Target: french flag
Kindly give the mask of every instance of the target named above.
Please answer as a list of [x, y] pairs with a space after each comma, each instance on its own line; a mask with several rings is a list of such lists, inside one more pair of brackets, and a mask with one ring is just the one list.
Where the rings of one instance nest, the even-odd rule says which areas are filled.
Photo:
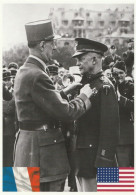
[[38, 167], [3, 167], [3, 192], [8, 191], [13, 192], [11, 191], [18, 192], [23, 192], [27, 191], [32, 192], [39, 192], [40, 190], [40, 168]]

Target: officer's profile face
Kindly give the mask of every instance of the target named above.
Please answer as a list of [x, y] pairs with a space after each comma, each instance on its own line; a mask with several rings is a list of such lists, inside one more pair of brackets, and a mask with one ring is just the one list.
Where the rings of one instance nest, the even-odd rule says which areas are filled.
[[43, 49], [42, 53], [43, 57], [47, 58], [48, 60], [52, 59], [53, 53], [53, 52], [56, 48], [56, 44], [55, 40], [52, 40], [44, 42]]
[[122, 70], [117, 68], [113, 68], [113, 71], [116, 76], [115, 78], [118, 83], [121, 83], [125, 81], [126, 73]]
[[92, 62], [93, 58], [95, 57], [94, 54], [95, 53], [86, 53], [88, 54], [81, 55], [76, 58], [77, 60], [77, 64], [79, 67], [80, 72], [82, 75], [89, 72], [91, 73], [91, 72], [94, 68], [94, 66]]

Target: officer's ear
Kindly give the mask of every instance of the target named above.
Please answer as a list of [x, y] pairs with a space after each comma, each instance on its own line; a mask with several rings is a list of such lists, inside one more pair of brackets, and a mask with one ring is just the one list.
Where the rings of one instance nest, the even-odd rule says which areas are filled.
[[96, 57], [93, 57], [92, 60], [92, 64], [95, 65], [97, 60], [96, 61]]
[[45, 41], [41, 41], [39, 45], [40, 46], [40, 50], [43, 51], [45, 46]]

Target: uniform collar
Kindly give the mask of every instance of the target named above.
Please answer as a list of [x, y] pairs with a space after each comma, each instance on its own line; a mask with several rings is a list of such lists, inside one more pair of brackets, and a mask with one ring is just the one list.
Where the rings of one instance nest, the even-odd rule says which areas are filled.
[[81, 82], [88, 81], [86, 82], [91, 82], [96, 79], [102, 76], [103, 76], [103, 71], [102, 70], [97, 73], [95, 74], [88, 74], [84, 75]]
[[45, 72], [49, 75], [49, 71], [47, 66], [44, 62], [44, 61], [39, 58], [38, 57], [33, 55], [29, 55], [28, 60], [27, 58], [27, 63], [33, 63], [37, 65]]

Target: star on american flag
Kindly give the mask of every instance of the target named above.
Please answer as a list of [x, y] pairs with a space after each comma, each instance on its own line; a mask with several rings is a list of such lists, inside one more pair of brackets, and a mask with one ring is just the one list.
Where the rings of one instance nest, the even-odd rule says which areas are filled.
[[134, 168], [132, 167], [120, 167], [118, 168], [97, 168], [97, 192], [115, 192], [134, 192]]

